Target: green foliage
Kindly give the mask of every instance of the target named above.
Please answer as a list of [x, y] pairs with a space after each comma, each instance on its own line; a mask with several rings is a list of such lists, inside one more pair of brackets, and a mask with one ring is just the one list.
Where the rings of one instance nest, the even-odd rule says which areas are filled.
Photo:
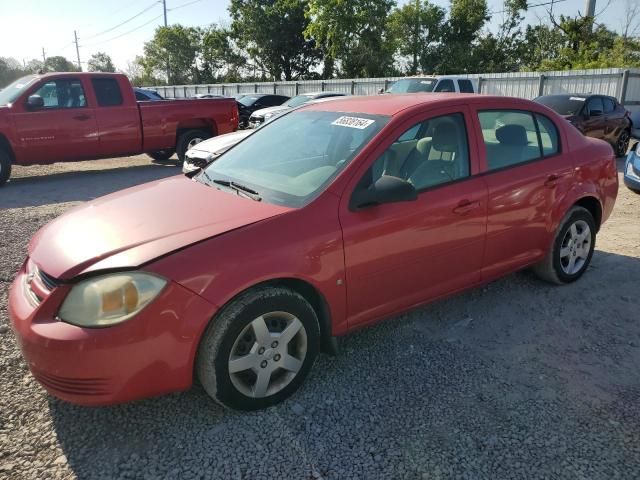
[[388, 29], [393, 40], [395, 53], [409, 60], [408, 67], [406, 73], [414, 75], [419, 71], [432, 72], [441, 61], [442, 49], [440, 41], [442, 36], [445, 32], [445, 18], [446, 12], [443, 8], [433, 4], [426, 0], [416, 0], [392, 11], [389, 17]]
[[[395, 0], [310, 0], [306, 16], [311, 20], [305, 32], [306, 37], [315, 39], [321, 47], [326, 58], [331, 60], [324, 65], [333, 68], [337, 62], [341, 74], [347, 77], [368, 76], [373, 77], [387, 75], [392, 71], [394, 48], [394, 41], [389, 32], [387, 19], [395, 4]], [[330, 77], [332, 72], [324, 71], [324, 77]]]
[[304, 77], [320, 59], [320, 51], [316, 48], [315, 41], [311, 38], [305, 38], [303, 34], [309, 22], [305, 15], [307, 0], [232, 0], [229, 9], [232, 20], [231, 27], [234, 39], [239, 47], [245, 49], [247, 53], [265, 75], [276, 80], [291, 80]]
[[200, 79], [196, 61], [200, 49], [202, 32], [196, 28], [179, 25], [174, 25], [166, 27], [157, 27], [153, 39], [144, 45], [144, 59], [143, 63], [146, 77], [157, 77], [166, 74], [168, 83], [173, 84], [199, 83]]
[[54, 56], [46, 58], [43, 70], [49, 72], [72, 72], [79, 71], [78, 67], [73, 63], [68, 60], [64, 57], [60, 56]]
[[91, 56], [88, 62], [88, 71], [93, 72], [115, 72], [115, 68], [112, 61], [111, 57], [107, 54], [103, 52], [98, 52]]

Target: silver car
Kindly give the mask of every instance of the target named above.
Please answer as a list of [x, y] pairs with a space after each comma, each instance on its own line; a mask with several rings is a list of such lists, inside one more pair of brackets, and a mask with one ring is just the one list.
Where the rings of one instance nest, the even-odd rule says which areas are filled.
[[217, 136], [201, 142], [195, 145], [185, 153], [185, 160], [183, 164], [183, 173], [188, 174], [196, 172], [200, 170], [223, 153], [238, 143], [253, 132], [253, 130], [239, 130], [239, 131]]

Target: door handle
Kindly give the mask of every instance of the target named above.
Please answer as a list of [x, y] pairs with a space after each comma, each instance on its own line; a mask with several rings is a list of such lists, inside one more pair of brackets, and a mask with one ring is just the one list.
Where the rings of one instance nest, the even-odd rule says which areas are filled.
[[85, 114], [80, 114], [82, 115], [77, 115], [72, 117], [73, 119], [83, 121], [90, 119], [90, 116]]
[[559, 181], [564, 175], [565, 174], [553, 174], [549, 175], [544, 183], [545, 186], [551, 188], [551, 187], [555, 187]]
[[458, 206], [453, 209], [453, 213], [460, 215], [464, 215], [475, 209], [480, 207], [480, 202], [478, 201], [462, 200], [458, 205]]

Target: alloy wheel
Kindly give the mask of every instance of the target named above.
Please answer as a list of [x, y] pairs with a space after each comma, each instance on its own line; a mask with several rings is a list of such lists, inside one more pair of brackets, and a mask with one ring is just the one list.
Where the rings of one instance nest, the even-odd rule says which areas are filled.
[[301, 321], [292, 314], [285, 312], [270, 312], [259, 317], [250, 322], [241, 332], [234, 343], [228, 362], [228, 371], [233, 385], [244, 395], [255, 398], [262, 398], [276, 394], [283, 389], [296, 377], [302, 366], [307, 353], [307, 333]]
[[617, 153], [621, 155], [621, 156], [625, 155], [628, 149], [630, 138], [629, 134], [627, 131], [623, 131], [618, 138], [617, 145]]
[[196, 145], [202, 142], [204, 140], [201, 138], [197, 137], [190, 140], [187, 146], [187, 151]]
[[561, 244], [560, 253], [560, 264], [565, 274], [570, 275], [576, 275], [584, 266], [589, 257], [591, 248], [592, 236], [589, 225], [583, 220], [578, 220], [567, 230]]

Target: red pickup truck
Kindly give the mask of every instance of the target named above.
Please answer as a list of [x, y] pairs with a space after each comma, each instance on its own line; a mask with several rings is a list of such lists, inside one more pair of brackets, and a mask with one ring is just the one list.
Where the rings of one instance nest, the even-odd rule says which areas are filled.
[[234, 99], [169, 100], [137, 103], [131, 84], [125, 75], [104, 73], [47, 73], [20, 78], [0, 91], [0, 185], [4, 184], [10, 176], [12, 164], [27, 165], [92, 159], [146, 153], [156, 160], [167, 159], [175, 152], [180, 160], [192, 145], [212, 136], [235, 131], [238, 126], [237, 104]]

